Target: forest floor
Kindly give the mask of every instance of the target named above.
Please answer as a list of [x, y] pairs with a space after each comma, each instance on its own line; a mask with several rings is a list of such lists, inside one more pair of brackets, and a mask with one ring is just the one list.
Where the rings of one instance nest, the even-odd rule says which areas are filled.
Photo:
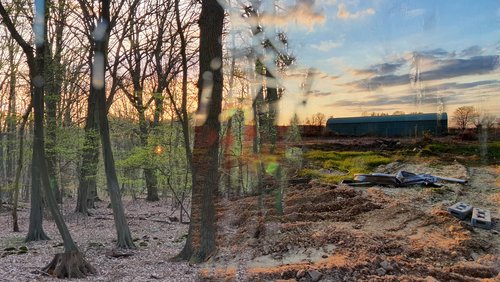
[[[207, 263], [192, 266], [185, 262], [171, 262], [167, 260], [179, 252], [183, 245], [188, 226], [168, 219], [173, 215], [168, 201], [150, 203], [143, 200], [125, 200], [125, 206], [132, 234], [138, 248], [129, 252], [133, 256], [115, 258], [114, 242], [115, 234], [111, 210], [106, 202], [100, 202], [90, 218], [73, 215], [74, 201], [69, 198], [62, 207], [71, 232], [89, 262], [97, 268], [98, 274], [78, 281], [275, 281], [281, 280], [298, 281], [500, 281], [500, 165], [464, 165], [458, 162], [442, 162], [430, 157], [413, 162], [395, 162], [377, 167], [376, 172], [393, 173], [401, 170], [469, 180], [466, 185], [446, 183], [440, 188], [414, 187], [399, 188], [378, 186], [366, 187], [354, 187], [321, 183], [317, 181], [287, 186], [285, 190], [283, 215], [278, 215], [275, 195], [271, 193], [261, 196], [262, 206], [257, 195], [233, 200], [224, 197], [217, 204], [218, 218], [218, 251]], [[49, 263], [55, 253], [62, 251], [61, 239], [52, 220], [48, 219], [44, 221], [44, 229], [53, 240], [41, 242], [21, 243], [27, 230], [29, 205], [23, 202], [20, 211], [21, 233], [13, 233], [10, 212], [5, 210], [0, 213], [0, 281], [49, 281], [56, 280], [39, 272], [40, 268]], [[488, 230], [472, 227], [469, 220], [460, 220], [447, 213], [447, 207], [459, 201], [466, 202], [475, 207], [490, 209], [494, 228]]]

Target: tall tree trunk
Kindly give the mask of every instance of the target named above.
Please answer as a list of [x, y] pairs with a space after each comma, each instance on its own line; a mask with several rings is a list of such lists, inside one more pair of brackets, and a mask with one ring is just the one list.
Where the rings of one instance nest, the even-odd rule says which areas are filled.
[[[38, 183], [33, 182], [33, 186], [42, 184], [46, 201], [63, 241], [65, 253], [56, 255], [54, 259], [42, 271], [58, 277], [81, 278], [89, 274], [95, 273], [95, 269], [83, 258], [71, 236], [68, 229], [58, 208], [51, 182], [45, 157], [44, 130], [43, 124], [44, 114], [44, 71], [45, 43], [47, 23], [45, 15], [48, 13], [48, 7], [42, 4], [35, 7], [35, 18], [43, 17], [43, 27], [38, 26], [38, 32], [35, 31], [36, 54], [34, 67], [29, 70], [34, 83], [33, 104], [34, 113], [35, 133], [33, 145], [33, 166], [36, 170]], [[43, 29], [43, 35], [39, 32]], [[39, 21], [37, 24], [42, 25]]]
[[[278, 134], [276, 126], [276, 122], [278, 117], [278, 112], [277, 103], [279, 99], [278, 94], [278, 90], [276, 87], [272, 87], [266, 86], [266, 95], [265, 100], [268, 107], [267, 112], [265, 116], [265, 129], [267, 133], [268, 139], [270, 143], [270, 154], [273, 154], [276, 148], [277, 138], [278, 138]], [[266, 67], [265, 73], [267, 84], [268, 86], [271, 80], [275, 80], [275, 78], [270, 71]]]
[[189, 133], [190, 129], [189, 122], [189, 118], [187, 110], [187, 103], [188, 89], [187, 91], [188, 83], [188, 62], [186, 49], [187, 43], [185, 36], [185, 32], [184, 28], [182, 24], [179, 6], [179, 0], [175, 0], [174, 6], [175, 12], [175, 16], [177, 28], [181, 45], [180, 47], [180, 51], [182, 66], [182, 94], [181, 111], [181, 115], [179, 118], [181, 122], [185, 152], [188, 165], [189, 168], [192, 168], [192, 154], [190, 137]]
[[[89, 215], [88, 208], [95, 208], [95, 201], [97, 197], [97, 182], [96, 182], [99, 158], [99, 136], [97, 104], [97, 95], [94, 87], [91, 87], [87, 101], [87, 112], [85, 122], [84, 133], [85, 131], [84, 143], [81, 154], [82, 158], [80, 166], [79, 183], [77, 197], [76, 212], [81, 213], [85, 215]], [[94, 52], [93, 48], [90, 49], [88, 60], [91, 71], [91, 77], [94, 77], [93, 56]]]
[[[23, 50], [28, 65], [30, 81], [30, 88], [32, 95], [33, 105], [35, 97], [41, 97], [42, 111], [38, 110], [38, 114], [42, 117], [34, 120], [39, 123], [35, 127], [33, 140], [32, 172], [31, 195], [31, 206], [28, 232], [25, 241], [45, 240], [49, 239], [45, 233], [42, 226], [42, 201], [40, 177], [41, 177], [40, 167], [33, 164], [37, 162], [36, 146], [43, 146], [43, 105], [44, 83], [43, 71], [44, 69], [44, 56], [43, 43], [46, 30], [45, 9], [45, 5], [36, 5], [38, 15], [42, 15], [43, 20], [42, 27], [39, 20], [35, 35], [36, 35], [35, 42], [37, 43], [36, 56], [33, 51], [33, 47], [25, 41], [16, 29], [5, 8], [0, 1], [0, 14], [5, 25], [13, 38]], [[44, 34], [40, 34], [42, 30]]]
[[[50, 47], [45, 49], [46, 62], [47, 66], [46, 71], [46, 95], [45, 99], [46, 107], [46, 114], [47, 118], [46, 125], [47, 130], [46, 135], [46, 147], [47, 163], [49, 175], [56, 197], [58, 203], [62, 203], [63, 192], [58, 182], [57, 155], [56, 147], [57, 145], [57, 107], [60, 102], [64, 71], [62, 65], [63, 33], [66, 22], [65, 12], [66, 0], [58, 0], [57, 9], [54, 9], [57, 14], [55, 24], [55, 46], [53, 54]], [[47, 5], [57, 7], [51, 1], [47, 1]], [[46, 34], [46, 42], [48, 42]]]
[[28, 120], [29, 115], [31, 112], [32, 105], [31, 102], [26, 111], [23, 115], [21, 124], [19, 130], [18, 136], [19, 140], [19, 152], [16, 171], [14, 185], [14, 195], [12, 212], [13, 224], [13, 232], [19, 232], [18, 219], [17, 212], [19, 196], [21, 175], [23, 167], [24, 149], [24, 133], [26, 124]]
[[97, 119], [97, 104], [95, 91], [91, 88], [87, 102], [87, 116], [84, 130], [85, 132], [85, 136], [84, 145], [82, 151], [82, 158], [80, 170], [78, 191], [76, 211], [85, 215], [88, 215], [88, 208], [95, 208], [95, 201], [97, 194], [96, 181], [99, 157], [99, 137]]
[[[9, 42], [9, 70], [10, 74], [9, 93], [9, 97], [8, 110], [6, 122], [7, 131], [6, 158], [6, 170], [7, 188], [13, 183], [14, 177], [14, 168], [15, 152], [14, 147], [15, 147], [17, 115], [16, 114], [16, 95], [17, 73], [17, 66], [14, 59], [14, 53], [15, 49], [14, 47], [14, 43], [11, 39]], [[8, 191], [9, 195], [12, 195], [10, 191]], [[1, 192], [0, 195], [1, 198]]]
[[252, 105], [254, 122], [254, 127], [253, 150], [253, 154], [257, 156], [258, 160], [256, 164], [257, 176], [257, 184], [256, 191], [258, 195], [258, 205], [259, 209], [263, 209], [263, 199], [262, 194], [263, 190], [265, 169], [264, 168], [264, 164], [262, 160], [261, 149], [262, 144], [261, 137], [261, 127], [262, 113], [263, 95], [262, 91], [259, 91]]
[[193, 180], [191, 217], [191, 221], [185, 246], [178, 257], [195, 263], [205, 261], [215, 252], [216, 226], [216, 219], [214, 202], [215, 195], [219, 182], [219, 153], [219, 138], [220, 126], [219, 115], [221, 111], [223, 78], [222, 73], [222, 46], [220, 40], [222, 34], [224, 15], [224, 10], [216, 0], [203, 0], [199, 23], [200, 27], [200, 64], [197, 118], [206, 118], [201, 126], [197, 126], [195, 133], [192, 164], [192, 176]]
[[[147, 201], [159, 201], [157, 182], [157, 178], [154, 169], [150, 168], [144, 168], [144, 175], [146, 183], [147, 193]], [[149, 131], [143, 107], [138, 108], [139, 120], [140, 138], [142, 146], [147, 147], [149, 142], [148, 137], [149, 139]]]
[[118, 182], [112, 150], [107, 113], [105, 86], [105, 66], [107, 61], [108, 47], [108, 43], [110, 32], [110, 0], [101, 0], [102, 8], [102, 15], [97, 27], [106, 31], [102, 38], [94, 37], [94, 59], [93, 70], [94, 74], [91, 79], [91, 84], [96, 94], [97, 102], [97, 108], [99, 124], [99, 129], [101, 140], [108, 191], [109, 191], [117, 235], [117, 246], [121, 248], [135, 248], [129, 228], [127, 223], [121, 198], [120, 187]]

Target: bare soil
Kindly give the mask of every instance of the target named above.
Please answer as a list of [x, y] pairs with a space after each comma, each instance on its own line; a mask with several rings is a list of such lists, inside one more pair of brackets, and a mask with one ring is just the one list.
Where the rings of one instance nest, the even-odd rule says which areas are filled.
[[[208, 281], [272, 281], [279, 280], [302, 281], [313, 281], [319, 277], [323, 281], [500, 281], [500, 227], [498, 223], [500, 194], [500, 166], [466, 167], [457, 163], [446, 165], [430, 162], [416, 164], [394, 163], [379, 168], [379, 172], [394, 173], [399, 169], [450, 177], [468, 179], [468, 185], [446, 183], [443, 187], [437, 188], [412, 187], [408, 188], [375, 187], [363, 188], [312, 183], [289, 187], [286, 192], [284, 215], [277, 217], [274, 196], [270, 195], [263, 198], [264, 206], [259, 209], [257, 196], [220, 204], [221, 225], [220, 250], [219, 255], [206, 265], [199, 274]], [[469, 219], [462, 221], [453, 217], [447, 211], [447, 207], [459, 201], [491, 210], [494, 226], [491, 231], [472, 227]]]

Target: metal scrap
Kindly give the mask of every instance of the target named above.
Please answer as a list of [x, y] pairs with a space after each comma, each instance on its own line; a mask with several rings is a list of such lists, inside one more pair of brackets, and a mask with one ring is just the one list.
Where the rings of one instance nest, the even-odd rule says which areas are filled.
[[437, 182], [443, 181], [455, 183], [465, 184], [468, 180], [465, 180], [454, 178], [436, 176], [429, 174], [418, 174], [410, 172], [404, 171], [399, 171], [398, 173], [394, 174], [377, 173], [367, 174], [356, 174], [353, 180], [345, 180], [341, 182], [351, 186], [381, 185], [401, 187], [416, 185], [422, 185], [430, 187], [440, 187], [443, 185]]

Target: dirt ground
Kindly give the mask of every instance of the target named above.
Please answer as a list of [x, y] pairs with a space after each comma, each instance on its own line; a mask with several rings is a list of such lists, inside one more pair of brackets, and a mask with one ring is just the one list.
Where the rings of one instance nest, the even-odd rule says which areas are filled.
[[[109, 202], [97, 202], [97, 209], [91, 210], [93, 216], [86, 218], [73, 214], [75, 203], [73, 199], [66, 199], [62, 207], [65, 215], [65, 219], [72, 236], [90, 264], [97, 269], [97, 274], [83, 279], [74, 279], [70, 281], [197, 281], [197, 269], [190, 266], [186, 263], [175, 263], [167, 260], [179, 253], [183, 245], [188, 225], [169, 220], [168, 216], [174, 216], [169, 206], [169, 201], [151, 203], [144, 200], [135, 200], [125, 199], [124, 204], [130, 229], [137, 249], [133, 250], [118, 250], [114, 248], [116, 233], [111, 209], [108, 206]], [[43, 220], [44, 230], [52, 240], [47, 241], [24, 243], [23, 241], [28, 229], [29, 205], [23, 202], [19, 213], [20, 233], [12, 233], [12, 221], [10, 211], [3, 210], [0, 214], [0, 281], [62, 281], [42, 274], [39, 270], [49, 263], [55, 254], [63, 251], [62, 240], [53, 221], [47, 218]], [[132, 255], [127, 257], [114, 257], [118, 253], [127, 253]]]
[[[290, 187], [286, 190], [284, 216], [277, 216], [273, 197], [264, 198], [264, 208], [258, 209], [256, 196], [220, 205], [220, 214], [226, 215], [221, 223], [224, 232], [220, 238], [222, 247], [218, 256], [201, 269], [201, 277], [214, 281], [271, 281], [278, 280], [301, 281], [395, 281], [500, 281], [500, 227], [498, 223], [500, 195], [500, 166], [468, 167], [455, 163], [446, 165], [430, 162], [415, 164], [393, 163], [379, 168], [379, 172], [392, 173], [403, 170], [469, 180], [467, 185], [447, 183], [441, 188], [412, 187], [408, 188], [373, 187], [365, 188], [329, 185], [313, 183]], [[490, 209], [494, 224], [492, 231], [471, 227], [470, 219], [462, 221], [453, 217], [447, 211], [447, 207], [459, 201], [465, 202], [477, 207]], [[230, 211], [237, 208], [237, 214]]]
[[[392, 173], [401, 170], [467, 179], [467, 185], [447, 183], [441, 188], [412, 187], [406, 188], [376, 187], [354, 187], [322, 184], [314, 181], [287, 187], [285, 193], [283, 215], [277, 213], [276, 198], [272, 193], [261, 198], [262, 204], [259, 208], [259, 197], [255, 196], [234, 200], [224, 198], [217, 204], [219, 217], [218, 252], [205, 264], [192, 266], [185, 262], [175, 263], [167, 261], [183, 247], [187, 225], [168, 220], [172, 213], [167, 202], [149, 203], [142, 200], [126, 201], [125, 205], [131, 229], [138, 248], [130, 252], [133, 256], [115, 259], [111, 256], [115, 234], [111, 211], [103, 201], [90, 219], [76, 216], [72, 213], [74, 202], [68, 201], [62, 206], [70, 230], [88, 260], [98, 271], [97, 275], [73, 281], [296, 281], [500, 281], [500, 209], [500, 166], [466, 167], [458, 163], [444, 164], [431, 161], [423, 163], [393, 163], [378, 168], [379, 172]], [[43, 242], [21, 243], [27, 229], [28, 207], [23, 203], [20, 212], [21, 233], [12, 233], [10, 213], [4, 210], [0, 214], [0, 281], [55, 281], [38, 270], [49, 262], [55, 253], [62, 251], [61, 240], [52, 221], [47, 219], [44, 224], [46, 231], [53, 240]], [[491, 210], [494, 225], [492, 231], [471, 227], [470, 220], [459, 220], [448, 214], [447, 207], [459, 201]]]

